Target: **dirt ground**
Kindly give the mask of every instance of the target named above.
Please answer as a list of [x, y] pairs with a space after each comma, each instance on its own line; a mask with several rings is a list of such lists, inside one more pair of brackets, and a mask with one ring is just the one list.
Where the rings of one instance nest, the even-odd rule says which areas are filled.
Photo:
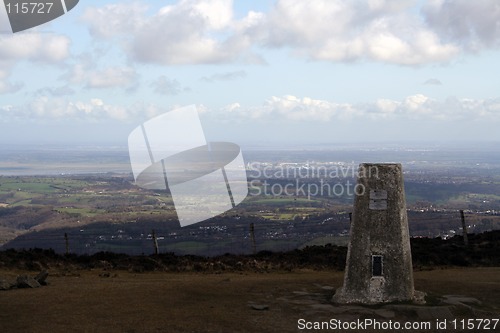
[[[309, 321], [327, 320], [335, 315], [308, 311], [307, 302], [288, 302], [291, 296], [303, 293], [314, 293], [327, 304], [335, 289], [342, 284], [343, 272], [305, 270], [283, 273], [229, 273], [217, 274], [195, 273], [132, 273], [124, 271], [109, 271], [110, 277], [102, 277], [103, 270], [74, 271], [65, 275], [52, 272], [48, 279], [49, 285], [35, 289], [18, 289], [0, 292], [0, 332], [202, 332], [299, 332], [298, 319], [303, 318]], [[477, 298], [483, 303], [481, 307], [493, 313], [500, 319], [500, 268], [442, 269], [414, 272], [415, 288], [427, 292], [432, 296], [450, 294], [459, 294]], [[13, 279], [24, 271], [0, 271], [0, 278]], [[265, 305], [266, 309], [262, 310], [253, 309], [251, 305]]]

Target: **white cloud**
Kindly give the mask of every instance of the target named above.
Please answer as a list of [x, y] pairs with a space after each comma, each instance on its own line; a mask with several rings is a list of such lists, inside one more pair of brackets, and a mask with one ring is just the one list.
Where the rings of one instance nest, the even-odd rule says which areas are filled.
[[122, 88], [132, 90], [138, 86], [139, 82], [139, 75], [133, 67], [127, 66], [115, 66], [104, 68], [99, 68], [98, 61], [92, 56], [88, 54], [83, 54], [76, 58], [76, 61], [61, 78], [65, 80], [70, 84], [76, 85], [80, 85], [86, 88], [95, 89]]
[[85, 101], [73, 101], [66, 98], [58, 97], [39, 96], [26, 105], [17, 107], [11, 106], [9, 110], [13, 111], [3, 119], [4, 121], [23, 120], [36, 120], [40, 121], [47, 120], [63, 120], [69, 117], [73, 120], [78, 121], [90, 121], [92, 122], [110, 119], [123, 121], [127, 120], [134, 115], [134, 111], [120, 106], [106, 104], [103, 100], [95, 98]]
[[52, 96], [60, 96], [73, 95], [76, 93], [73, 89], [66, 85], [67, 86], [53, 87], [48, 87], [37, 90], [36, 93], [38, 95], [46, 95], [48, 94]]
[[134, 69], [129, 67], [111, 67], [100, 71], [92, 71], [87, 74], [86, 82], [86, 86], [90, 88], [94, 88], [98, 89], [107, 88], [122, 87], [124, 88], [132, 86], [136, 84], [138, 79], [138, 75]]
[[52, 34], [30, 33], [22, 33], [18, 34], [0, 34], [0, 58], [4, 61], [16, 61], [25, 60], [56, 64], [68, 58], [70, 41], [66, 36]]
[[88, 23], [90, 32], [93, 36], [100, 38], [110, 38], [134, 32], [138, 27], [144, 24], [144, 16], [148, 6], [135, 2], [133, 3], [120, 3], [107, 5], [98, 8], [94, 7], [90, 7], [86, 9], [82, 17], [83, 21]]
[[[217, 110], [209, 109], [203, 105], [196, 106], [204, 119], [214, 133], [239, 128], [253, 134], [263, 126], [282, 136], [291, 140], [298, 139], [294, 133], [288, 134], [286, 128], [303, 129], [304, 133], [314, 134], [317, 127], [325, 129], [331, 127], [346, 133], [363, 128], [369, 131], [364, 134], [360, 134], [360, 138], [366, 137], [367, 133], [396, 133], [405, 134], [406, 129], [425, 136], [427, 126], [445, 131], [457, 127], [470, 128], [470, 132], [463, 135], [480, 135], [487, 138], [489, 130], [500, 124], [500, 98], [486, 100], [458, 98], [451, 97], [442, 101], [433, 99], [421, 94], [415, 94], [400, 100], [379, 99], [369, 103], [360, 104], [342, 103], [306, 97], [301, 98], [291, 95], [269, 97], [261, 106], [244, 105], [235, 102]], [[112, 123], [118, 126], [125, 124], [139, 124], [146, 120], [180, 106], [174, 105], [167, 107], [143, 102], [125, 106], [107, 103], [104, 98], [92, 98], [85, 100], [62, 97], [40, 96], [23, 106], [0, 105], [0, 121], [11, 124], [36, 122], [37, 124], [50, 123], [61, 123], [69, 119], [76, 124], [83, 123]], [[239, 131], [235, 130], [234, 135], [240, 135]]]
[[421, 94], [417, 94], [415, 95], [409, 96], [405, 98], [402, 104], [403, 109], [401, 110], [405, 111], [410, 114], [415, 113], [430, 113], [431, 111], [426, 107], [427, 103], [429, 100], [429, 98]]
[[22, 84], [18, 83], [12, 83], [5, 81], [0, 81], [0, 94], [13, 93], [14, 93], [20, 90], [23, 86]]
[[237, 103], [232, 103], [222, 108], [222, 111], [228, 113], [237, 112], [237, 110], [241, 108], [241, 107], [240, 103], [235, 102]]
[[174, 64], [219, 63], [233, 60], [239, 56], [246, 46], [237, 38], [220, 38], [233, 23], [233, 9], [231, 0], [210, 0], [202, 2], [191, 0], [182, 0], [177, 3], [162, 8], [152, 16], [147, 16], [145, 7], [137, 3], [109, 5], [99, 8], [92, 8], [87, 10], [83, 17], [93, 35], [100, 38], [122, 37], [124, 41], [124, 48], [133, 60], [169, 65]]
[[216, 36], [220, 30], [228, 28], [232, 15], [232, 1], [220, 0], [212, 0], [202, 5], [199, 1], [181, 1], [174, 5], [163, 8], [159, 13], [145, 21], [134, 33], [130, 49], [134, 58], [143, 62], [151, 62], [163, 64], [220, 63], [234, 60], [242, 50], [237, 42], [230, 39], [218, 38]]
[[432, 85], [441, 86], [442, 84], [442, 82], [438, 79], [435, 78], [431, 78], [427, 80], [422, 84], [427, 85]]
[[336, 61], [349, 61], [363, 59], [406, 65], [415, 65], [427, 63], [448, 61], [458, 53], [459, 49], [451, 43], [443, 43], [437, 34], [430, 30], [418, 16], [408, 13], [408, 7], [411, 2], [405, 1], [397, 3], [393, 1], [359, 1], [319, 0], [312, 2], [297, 0], [279, 0], [260, 28], [264, 45], [271, 47], [291, 47], [298, 55], [317, 60]]
[[5, 6], [0, 6], [0, 33], [8, 32], [12, 32], [11, 27], [9, 22], [8, 17]]
[[344, 119], [349, 118], [355, 114], [356, 110], [353, 109], [351, 105], [334, 103], [322, 100], [318, 100], [307, 97], [301, 99], [291, 95], [287, 95], [282, 97], [272, 97], [266, 101], [264, 108], [268, 109], [268, 113], [277, 113], [281, 119], [281, 117], [296, 121], [328, 121], [334, 118]]
[[287, 121], [308, 123], [321, 122], [332, 122], [350, 120], [356, 120], [383, 121], [387, 120], [406, 121], [416, 120], [431, 121], [481, 121], [496, 122], [500, 121], [500, 99], [491, 99], [483, 100], [448, 98], [444, 101], [439, 101], [420, 94], [416, 94], [407, 97], [400, 101], [388, 99], [379, 99], [371, 103], [359, 104], [343, 103], [314, 99], [307, 97], [300, 98], [292, 95], [287, 95], [280, 97], [272, 96], [261, 107], [251, 106], [247, 107], [237, 103], [233, 103], [224, 107], [219, 111], [235, 119], [249, 119], [271, 121]]
[[152, 87], [154, 92], [161, 95], [177, 95], [183, 91], [182, 85], [178, 81], [174, 79], [170, 79], [163, 75], [162, 75], [150, 84], [150, 87]]
[[428, 0], [422, 11], [428, 25], [432, 29], [445, 40], [448, 40], [470, 51], [479, 51], [484, 48], [496, 47], [500, 46], [500, 2], [496, 0], [476, 0], [472, 1], [468, 0]]
[[11, 93], [18, 91], [22, 86], [22, 84], [18, 83], [12, 83], [8, 82], [9, 72], [8, 70], [2, 70], [2, 63], [0, 60], [0, 94]]
[[206, 77], [202, 77], [201, 80], [205, 82], [227, 81], [229, 81], [234, 80], [246, 77], [246, 72], [242, 70], [243, 71], [237, 71], [222, 73], [213, 74], [213, 75]]
[[95, 97], [86, 100], [57, 96], [50, 97], [48, 94], [37, 96], [32, 100], [23, 105], [0, 105], [0, 121], [12, 123], [19, 122], [24, 123], [34, 121], [44, 123], [42, 122], [64, 121], [69, 119], [73, 122], [77, 123], [82, 122], [89, 122], [94, 123], [110, 121], [121, 123], [139, 123], [170, 110], [169, 108], [151, 103], [139, 102], [126, 106], [107, 103], [105, 99]]
[[467, 1], [429, 0], [423, 3], [415, 0], [394, 1], [390, 0], [355, 0], [351, 1], [335, 0], [277, 0], [268, 13], [250, 11], [240, 18], [235, 17], [232, 0], [181, 0], [158, 10], [155, 14], [150, 14], [143, 2], [108, 5], [98, 8], [88, 8], [83, 17], [93, 35], [98, 38], [111, 39], [119, 38], [122, 47], [131, 60], [165, 65], [223, 63], [243, 61], [260, 63], [264, 62], [260, 56], [253, 53], [258, 48], [284, 48], [296, 56], [314, 60], [337, 62], [368, 60], [410, 66], [432, 63], [446, 63], [464, 52], [500, 46], [500, 4], [494, 0]]
[[385, 114], [392, 114], [396, 112], [400, 104], [399, 102], [388, 99], [379, 99], [375, 102], [374, 109], [375, 110], [382, 115]]
[[[185, 0], [180, 2], [179, 6], [183, 7], [193, 15], [202, 17], [206, 20], [208, 29], [221, 30], [229, 26], [232, 22], [233, 17], [232, 0], [209, 0], [201, 1]], [[172, 6], [168, 6], [160, 11], [160, 14], [168, 14], [170, 10], [176, 10], [178, 9]]]
[[13, 83], [9, 81], [10, 75], [16, 63], [23, 61], [29, 61], [39, 63], [55, 65], [59, 65], [67, 59], [70, 55], [69, 51], [70, 41], [67, 37], [53, 34], [43, 34], [35, 33], [5, 34], [0, 34], [0, 94], [12, 93], [22, 89], [23, 83]]

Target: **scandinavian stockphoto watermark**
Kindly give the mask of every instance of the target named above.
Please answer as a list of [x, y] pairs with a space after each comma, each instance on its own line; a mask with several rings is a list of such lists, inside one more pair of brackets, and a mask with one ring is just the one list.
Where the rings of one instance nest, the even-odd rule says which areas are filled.
[[161, 115], [147, 121], [132, 131], [128, 139], [129, 153], [133, 174], [137, 185], [147, 189], [165, 190], [170, 192], [181, 227], [200, 222], [223, 213], [235, 207], [245, 199], [248, 194], [248, 186], [244, 160], [239, 146], [233, 143], [225, 142], [207, 142], [204, 133], [197, 111], [195, 106], [187, 106]]
[[23, 31], [35, 27], [53, 20], [65, 14], [75, 7], [78, 4], [79, 0], [54, 0], [50, 1], [14, 0], [3, 0], [4, 5], [7, 16], [13, 33]]
[[355, 167], [354, 163], [348, 164], [343, 163], [335, 164], [330, 163], [316, 164], [309, 162], [303, 164], [293, 163], [283, 163], [278, 165], [264, 164], [256, 162], [252, 162], [247, 165], [247, 169], [253, 177], [249, 183], [251, 195], [258, 196], [289, 197], [306, 197], [310, 199], [314, 197], [351, 197], [355, 195], [364, 195], [365, 191], [365, 185], [358, 183], [356, 185], [356, 178], [371, 177], [378, 177], [378, 167], [375, 165]]

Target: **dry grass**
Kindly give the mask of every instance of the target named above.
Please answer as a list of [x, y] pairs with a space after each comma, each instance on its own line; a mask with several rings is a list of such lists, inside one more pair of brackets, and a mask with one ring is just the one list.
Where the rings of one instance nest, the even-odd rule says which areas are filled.
[[476, 298], [484, 303], [484, 305], [500, 313], [500, 267], [490, 267], [488, 268], [463, 268], [445, 269], [415, 272], [414, 274], [415, 288], [431, 294], [441, 295], [445, 294], [464, 295]]
[[[337, 287], [342, 284], [342, 272], [329, 272], [301, 271], [290, 273], [253, 274], [237, 274], [151, 273], [139, 274], [117, 271], [118, 277], [103, 278], [99, 276], [100, 270], [89, 271], [79, 271], [80, 276], [49, 276], [50, 286], [36, 289], [23, 289], [0, 292], [0, 332], [297, 332], [297, 319], [305, 316], [298, 309], [276, 299], [298, 291], [319, 292], [316, 284]], [[500, 313], [500, 268], [468, 268], [415, 272], [415, 283], [417, 289], [438, 294], [463, 294], [481, 299], [491, 309]], [[248, 302], [271, 305], [269, 311], [258, 311], [250, 309]], [[15, 271], [0, 272], [0, 277], [13, 277], [21, 272]]]

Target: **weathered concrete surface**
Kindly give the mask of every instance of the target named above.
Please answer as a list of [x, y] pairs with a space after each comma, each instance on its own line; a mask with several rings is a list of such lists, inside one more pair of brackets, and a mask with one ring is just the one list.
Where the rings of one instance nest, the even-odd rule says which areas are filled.
[[[365, 318], [376, 319], [381, 321], [385, 321], [389, 320], [400, 323], [418, 320], [435, 322], [436, 319], [446, 320], [450, 320], [458, 318], [492, 318], [498, 314], [492, 312], [479, 310], [475, 305], [481, 305], [480, 301], [474, 298], [457, 295], [447, 295], [438, 297], [434, 300], [435, 305], [400, 303], [382, 304], [374, 305], [352, 304], [333, 304], [329, 301], [331, 298], [331, 291], [324, 290], [321, 285], [313, 284], [314, 288], [304, 289], [300, 291], [289, 292], [273, 300], [273, 297], [266, 296], [266, 302], [273, 308], [281, 309], [285, 306], [291, 306], [294, 310], [308, 318], [320, 319], [321, 318], [333, 318], [344, 321], [352, 321]], [[462, 303], [473, 304], [469, 307], [465, 308]]]
[[[344, 281], [344, 285], [335, 294], [332, 300], [337, 303], [358, 303], [371, 304], [412, 300], [414, 296], [414, 290], [412, 264], [405, 196], [401, 164], [371, 164], [365, 163], [360, 165], [358, 176], [358, 189], [355, 199]], [[374, 256], [381, 256], [382, 265], [373, 264]]]

